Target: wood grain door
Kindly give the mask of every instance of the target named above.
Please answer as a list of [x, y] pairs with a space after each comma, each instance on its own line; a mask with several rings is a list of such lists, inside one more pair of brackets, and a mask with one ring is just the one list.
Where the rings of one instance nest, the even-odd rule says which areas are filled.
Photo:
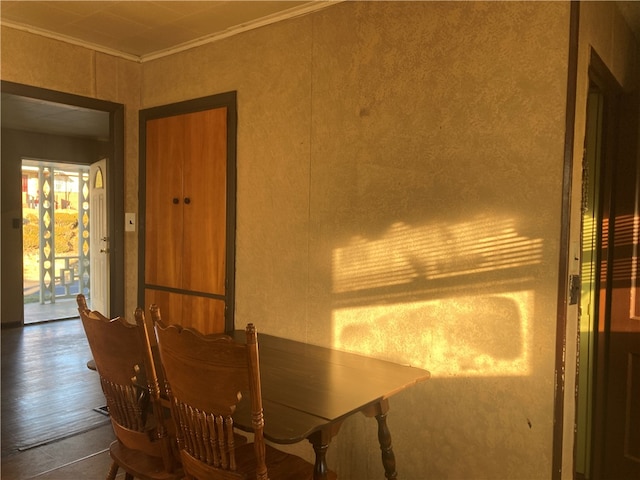
[[219, 333], [225, 331], [225, 302], [219, 299], [196, 295], [182, 294], [164, 290], [146, 289], [145, 294], [145, 305], [157, 304], [160, 308], [163, 319], [169, 323], [178, 323], [185, 327], [193, 328], [204, 334]]
[[183, 217], [183, 176], [185, 156], [184, 139], [185, 121], [180, 115], [150, 120], [146, 123], [146, 161], [145, 252], [145, 283], [177, 289], [182, 288]]
[[183, 171], [183, 197], [182, 202], [184, 213], [182, 259], [183, 263], [182, 286], [185, 290], [223, 295], [225, 291], [226, 249], [226, 195], [226, 159], [227, 155], [226, 146], [227, 131], [226, 126], [227, 108], [218, 108], [182, 116], [184, 132], [185, 164]]
[[233, 328], [233, 298], [235, 223], [235, 149], [236, 118], [235, 92], [145, 110], [140, 113], [142, 166], [141, 187], [144, 208], [141, 214], [143, 245], [140, 255], [143, 274], [139, 297], [146, 307], [155, 302], [160, 308], [164, 320], [196, 328], [205, 333], [221, 332]]

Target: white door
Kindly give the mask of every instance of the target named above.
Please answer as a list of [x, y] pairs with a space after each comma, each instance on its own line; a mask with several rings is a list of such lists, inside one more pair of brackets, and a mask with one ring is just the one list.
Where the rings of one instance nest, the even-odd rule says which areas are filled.
[[109, 243], [107, 225], [107, 192], [106, 185], [108, 178], [106, 167], [106, 158], [90, 165], [90, 191], [89, 198], [90, 202], [89, 211], [90, 221], [89, 225], [90, 237], [90, 301], [91, 309], [96, 310], [109, 318]]

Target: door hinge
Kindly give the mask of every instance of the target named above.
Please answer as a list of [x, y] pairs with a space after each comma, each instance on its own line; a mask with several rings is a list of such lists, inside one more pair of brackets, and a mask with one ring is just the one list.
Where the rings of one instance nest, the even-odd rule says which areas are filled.
[[580, 296], [581, 290], [581, 284], [580, 275], [576, 274], [571, 274], [569, 280], [569, 305], [573, 305], [578, 304]]

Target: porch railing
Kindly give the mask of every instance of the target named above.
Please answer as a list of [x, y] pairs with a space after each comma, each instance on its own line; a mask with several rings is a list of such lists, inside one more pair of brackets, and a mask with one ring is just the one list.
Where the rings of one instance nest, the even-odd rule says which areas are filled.
[[72, 298], [79, 293], [89, 294], [89, 207], [88, 168], [79, 167], [78, 218], [77, 224], [78, 232], [78, 255], [55, 255], [55, 206], [52, 180], [54, 176], [54, 168], [50, 166], [40, 166], [38, 178], [39, 192], [38, 206], [39, 210], [39, 298], [40, 304], [55, 303], [57, 298]]

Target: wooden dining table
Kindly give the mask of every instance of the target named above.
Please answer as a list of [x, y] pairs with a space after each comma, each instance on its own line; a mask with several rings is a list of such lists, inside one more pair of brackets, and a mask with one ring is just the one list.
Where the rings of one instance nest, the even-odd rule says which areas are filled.
[[[427, 370], [265, 334], [259, 334], [258, 338], [264, 419], [264, 437], [275, 444], [292, 444], [307, 440], [312, 444], [315, 453], [314, 480], [323, 480], [327, 478], [328, 469], [326, 455], [331, 439], [337, 435], [344, 420], [358, 412], [376, 419], [382, 462], [387, 479], [397, 479], [396, 464], [390, 434], [386, 419], [389, 411], [389, 397], [431, 377]], [[234, 416], [235, 426], [243, 431], [252, 432], [252, 423], [250, 402], [247, 394], [239, 404]], [[246, 342], [245, 330], [237, 330], [229, 334], [236, 342]], [[143, 390], [147, 387], [146, 379], [139, 374], [135, 379]], [[88, 368], [95, 370], [95, 363], [91, 358], [87, 363]]]
[[[326, 459], [326, 452], [333, 437], [337, 435], [344, 420], [354, 414], [361, 413], [377, 420], [378, 436], [386, 479], [397, 479], [395, 456], [392, 448], [391, 435], [386, 421], [389, 410], [389, 398], [399, 392], [430, 378], [430, 373], [426, 370], [360, 355], [304, 343], [260, 333], [258, 337], [264, 416], [264, 437], [277, 444], [293, 444], [307, 439], [312, 445], [315, 453], [314, 480], [326, 479], [328, 470]], [[235, 425], [241, 430], [251, 432], [251, 418], [249, 402], [242, 400], [234, 417]], [[242, 330], [230, 334], [236, 341], [243, 342], [246, 333]]]

